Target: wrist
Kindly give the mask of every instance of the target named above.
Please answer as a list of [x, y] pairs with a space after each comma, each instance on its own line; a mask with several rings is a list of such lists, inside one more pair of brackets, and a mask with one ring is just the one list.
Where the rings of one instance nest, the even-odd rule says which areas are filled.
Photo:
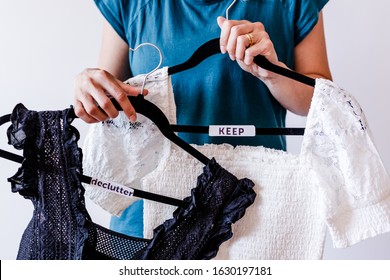
[[[274, 72], [264, 69], [259, 66], [256, 71], [255, 76], [263, 82], [269, 87], [272, 87], [278, 84], [283, 81], [285, 77], [282, 76]], [[283, 63], [279, 61], [275, 62], [272, 62], [272, 64], [288, 69], [288, 67]]]

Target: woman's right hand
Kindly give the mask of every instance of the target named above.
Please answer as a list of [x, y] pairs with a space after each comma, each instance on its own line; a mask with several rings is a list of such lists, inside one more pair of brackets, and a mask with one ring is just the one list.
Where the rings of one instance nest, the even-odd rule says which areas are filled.
[[[76, 115], [87, 123], [94, 123], [103, 121], [110, 118], [114, 118], [118, 116], [118, 111], [110, 100], [110, 98], [116, 99], [122, 109], [131, 122], [136, 122], [136, 113], [127, 96], [137, 96], [140, 92], [141, 88], [131, 86], [122, 82], [105, 70], [94, 68], [88, 68], [83, 71], [76, 77], [75, 82], [74, 109]], [[143, 95], [147, 95], [147, 90], [144, 90]]]

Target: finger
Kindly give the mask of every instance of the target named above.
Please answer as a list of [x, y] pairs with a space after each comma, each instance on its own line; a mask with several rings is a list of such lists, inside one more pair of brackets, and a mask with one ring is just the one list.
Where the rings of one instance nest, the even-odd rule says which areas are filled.
[[136, 114], [135, 110], [130, 102], [128, 98], [127, 93], [130, 95], [137, 95], [139, 92], [136, 94], [136, 89], [130, 89], [126, 87], [126, 89], [130, 91], [129, 92], [123, 89], [121, 86], [126, 85], [121, 82], [115, 80], [112, 82], [108, 83], [104, 85], [106, 90], [108, 91], [113, 98], [115, 98], [119, 105], [122, 109], [125, 114], [132, 122], [136, 122]]
[[76, 77], [75, 84], [75, 94], [74, 96], [75, 114], [85, 121], [89, 123], [99, 122], [100, 121], [108, 118], [108, 116], [103, 113], [97, 108], [96, 103], [94, 99], [91, 95], [92, 90], [91, 85], [93, 81], [92, 75], [96, 71], [90, 68], [86, 69]]
[[[237, 35], [235, 55], [237, 59], [242, 60], [244, 59], [246, 49], [252, 46], [258, 42], [261, 38], [261, 34], [263, 34], [268, 37], [268, 33], [266, 33], [264, 25], [260, 22], [256, 22], [254, 23], [250, 23], [243, 28]], [[254, 35], [257, 34], [258, 36]]]
[[[118, 81], [118, 85], [125, 91], [128, 96], [136, 96], [140, 94], [141, 94], [141, 87], [136, 87], [129, 85], [129, 84]], [[148, 94], [148, 90], [146, 89], [144, 89], [142, 93], [144, 96]]]
[[228, 36], [228, 31], [230, 31], [225, 29], [227, 28], [224, 28], [224, 23], [226, 20], [224, 17], [220, 16], [218, 17], [217, 18], [217, 22], [220, 28], [221, 28], [220, 41], [220, 49], [222, 54], [225, 54], [226, 52], [226, 48]]
[[261, 55], [267, 58], [270, 62], [274, 63], [278, 61], [278, 60], [274, 46], [267, 33], [265, 32], [261, 32], [257, 33], [253, 33], [254, 39], [258, 42], [249, 48], [245, 50], [244, 64], [249, 65], [253, 63], [254, 56]]
[[86, 111], [83, 105], [80, 101], [76, 100], [74, 102], [74, 109], [75, 115], [87, 123], [96, 123], [100, 121], [96, 119], [89, 115]]
[[114, 118], [118, 115], [118, 111], [112, 103], [110, 99], [111, 93], [110, 85], [115, 81], [115, 78], [109, 73], [103, 70], [99, 69], [90, 68], [85, 70], [84, 75], [80, 76], [81, 82], [79, 80], [78, 84], [82, 84], [81, 85], [79, 92], [76, 96], [80, 96], [79, 100], [83, 103], [84, 108], [89, 115], [100, 121], [103, 121], [109, 118]]
[[[115, 118], [117, 117], [119, 113], [117, 109], [115, 107], [110, 99], [111, 94], [108, 93], [108, 91], [103, 89], [99, 87], [92, 86], [91, 89], [92, 96], [95, 104], [99, 110], [100, 111], [101, 111], [106, 115], [106, 119], [109, 118]], [[100, 116], [98, 117], [102, 116], [97, 110], [96, 113]], [[95, 109], [94, 112], [95, 114]]]
[[[86, 112], [90, 117], [92, 117], [98, 121], [104, 121], [108, 119], [109, 117], [101, 107], [101, 106], [97, 100], [90, 94], [84, 94], [80, 99], [80, 101], [83, 105]], [[92, 89], [91, 91], [88, 92], [92, 92]]]
[[218, 16], [217, 19], [218, 26], [222, 29], [222, 26], [224, 22], [224, 21], [227, 19], [221, 16]]
[[[250, 22], [243, 21], [239, 21], [240, 24], [232, 26], [230, 32], [227, 45], [226, 47], [227, 51], [229, 54], [231, 59], [234, 60], [236, 59], [237, 46], [238, 42], [238, 38], [243, 35], [249, 33], [253, 31], [253, 27], [252, 24], [247, 24]], [[238, 50], [239, 53], [242, 50]], [[245, 49], [244, 46], [243, 49]]]
[[[239, 26], [249, 22], [248, 21], [240, 20], [241, 21], [233, 20], [226, 20], [226, 19], [222, 17], [218, 17], [217, 20], [219, 27], [220, 25], [221, 30], [220, 39], [220, 43], [221, 53], [225, 54], [223, 53], [229, 52], [230, 56], [232, 53], [229, 51], [228, 46], [230, 39], [232, 31], [236, 26]], [[233, 53], [233, 57], [234, 57], [234, 51]]]
[[237, 60], [243, 60], [245, 56], [246, 49], [250, 47], [255, 43], [255, 39], [253, 33], [246, 33], [246, 34], [238, 36], [237, 38], [236, 51], [235, 55]]

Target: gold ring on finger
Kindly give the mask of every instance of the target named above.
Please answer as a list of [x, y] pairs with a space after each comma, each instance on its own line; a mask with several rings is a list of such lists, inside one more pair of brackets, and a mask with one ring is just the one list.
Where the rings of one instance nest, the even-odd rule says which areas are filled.
[[251, 47], [254, 43], [253, 40], [253, 34], [252, 33], [248, 33], [246, 34], [245, 34], [248, 39], [249, 43], [248, 47], [247, 48]]

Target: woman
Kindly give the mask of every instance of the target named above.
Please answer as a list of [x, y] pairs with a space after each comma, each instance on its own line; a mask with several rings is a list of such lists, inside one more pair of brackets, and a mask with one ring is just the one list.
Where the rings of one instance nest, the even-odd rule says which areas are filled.
[[[232, 2], [231, 0], [179, 0], [175, 1], [153, 0], [132, 1], [128, 0], [95, 0], [97, 6], [106, 19], [98, 68], [86, 69], [76, 77], [75, 102], [75, 113], [89, 124], [117, 117], [118, 113], [108, 98], [114, 97], [119, 103], [127, 117], [132, 121], [136, 120], [135, 112], [126, 95], [138, 95], [141, 90], [120, 82], [132, 76], [149, 72], [158, 64], [158, 56], [154, 48], [145, 48], [141, 51], [129, 52], [129, 47], [133, 48], [144, 42], [152, 43], [159, 47], [163, 54], [163, 66], [173, 66], [186, 61], [199, 46], [211, 39], [219, 37], [222, 55], [213, 56], [192, 69], [171, 76], [177, 112], [177, 123], [185, 125], [254, 125], [258, 127], [285, 127], [286, 110], [301, 115], [307, 115], [313, 92], [313, 88], [262, 69], [252, 62], [256, 55], [263, 55], [272, 63], [288, 68], [314, 78], [320, 77], [331, 79], [327, 58], [323, 24], [323, 16], [321, 10], [328, 0], [290, 0], [270, 1], [260, 0], [238, 1], [229, 9], [229, 19], [222, 17]], [[179, 136], [189, 143], [199, 144], [210, 143], [229, 143], [233, 145], [254, 145], [286, 150], [285, 136], [262, 136], [239, 138], [230, 137], [214, 138], [200, 134], [183, 134]], [[136, 202], [121, 217], [113, 220], [112, 229], [133, 235], [142, 236], [142, 202]]]

